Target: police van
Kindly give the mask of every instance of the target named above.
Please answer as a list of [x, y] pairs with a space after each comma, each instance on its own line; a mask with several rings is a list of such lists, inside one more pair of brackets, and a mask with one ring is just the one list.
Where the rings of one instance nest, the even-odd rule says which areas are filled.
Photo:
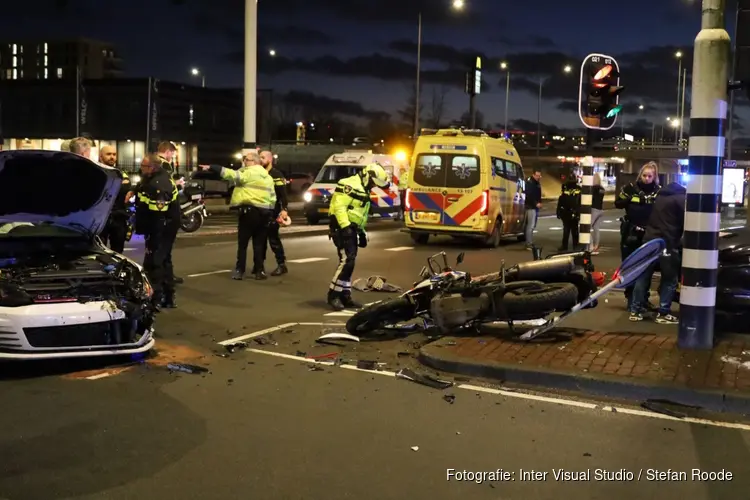
[[399, 178], [402, 172], [408, 168], [408, 159], [406, 153], [398, 153], [394, 155], [384, 154], [374, 154], [370, 151], [362, 150], [349, 150], [330, 156], [318, 173], [313, 183], [303, 195], [304, 203], [304, 213], [309, 225], [313, 225], [329, 217], [329, 208], [330, 200], [338, 182], [342, 179], [353, 175], [370, 163], [379, 163], [389, 175], [390, 186], [386, 190], [376, 187], [372, 189], [370, 214], [374, 217], [387, 218], [399, 220], [402, 214], [402, 206], [399, 188]]

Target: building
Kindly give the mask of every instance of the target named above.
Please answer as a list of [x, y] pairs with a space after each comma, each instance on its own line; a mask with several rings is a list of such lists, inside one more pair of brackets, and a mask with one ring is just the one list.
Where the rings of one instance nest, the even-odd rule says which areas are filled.
[[[181, 171], [206, 163], [227, 164], [232, 162], [242, 147], [243, 115], [243, 90], [208, 88], [152, 79], [118, 79], [85, 79], [80, 86], [66, 79], [0, 81], [0, 133], [3, 149], [59, 149], [61, 141], [81, 134], [95, 139], [97, 147], [107, 144], [117, 146], [119, 165], [135, 170], [147, 150], [153, 151], [160, 140], [169, 140], [178, 145], [178, 166]], [[270, 142], [271, 92], [260, 90], [258, 94], [258, 143]]]
[[43, 39], [39, 40], [13, 40], [0, 43], [0, 80], [35, 80], [54, 79], [75, 80], [77, 71], [80, 70], [82, 79], [95, 79], [120, 77], [123, 73], [122, 61], [112, 44], [83, 38], [59, 41]]

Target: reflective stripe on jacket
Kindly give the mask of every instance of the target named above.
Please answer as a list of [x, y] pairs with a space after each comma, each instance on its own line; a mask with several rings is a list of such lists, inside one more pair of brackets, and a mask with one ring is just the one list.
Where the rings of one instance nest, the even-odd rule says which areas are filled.
[[345, 228], [353, 224], [362, 229], [366, 226], [370, 205], [370, 197], [362, 182], [362, 179], [359, 173], [339, 181], [331, 199], [329, 209], [338, 224], [339, 228]]

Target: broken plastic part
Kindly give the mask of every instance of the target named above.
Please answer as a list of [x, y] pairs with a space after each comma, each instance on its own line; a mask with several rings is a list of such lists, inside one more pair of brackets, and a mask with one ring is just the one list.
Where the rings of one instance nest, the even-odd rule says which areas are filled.
[[419, 374], [408, 368], [403, 368], [396, 373], [396, 377], [412, 381], [419, 384], [438, 389], [446, 389], [454, 385], [452, 382], [438, 379], [426, 374]]
[[181, 372], [195, 374], [200, 373], [204, 373], [209, 371], [207, 368], [195, 365], [178, 363], [168, 363], [167, 368], [172, 372]]
[[348, 340], [356, 342], [360, 342], [360, 339], [357, 337], [349, 334], [341, 333], [328, 333], [319, 337], [316, 341], [337, 340]]

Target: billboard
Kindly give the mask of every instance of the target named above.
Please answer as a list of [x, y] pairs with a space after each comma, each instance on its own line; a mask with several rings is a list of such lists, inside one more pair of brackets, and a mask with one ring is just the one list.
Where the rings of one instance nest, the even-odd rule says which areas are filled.
[[723, 168], [722, 179], [722, 183], [721, 204], [726, 205], [740, 206], [744, 205], [745, 191], [745, 168], [733, 168], [727, 167]]

